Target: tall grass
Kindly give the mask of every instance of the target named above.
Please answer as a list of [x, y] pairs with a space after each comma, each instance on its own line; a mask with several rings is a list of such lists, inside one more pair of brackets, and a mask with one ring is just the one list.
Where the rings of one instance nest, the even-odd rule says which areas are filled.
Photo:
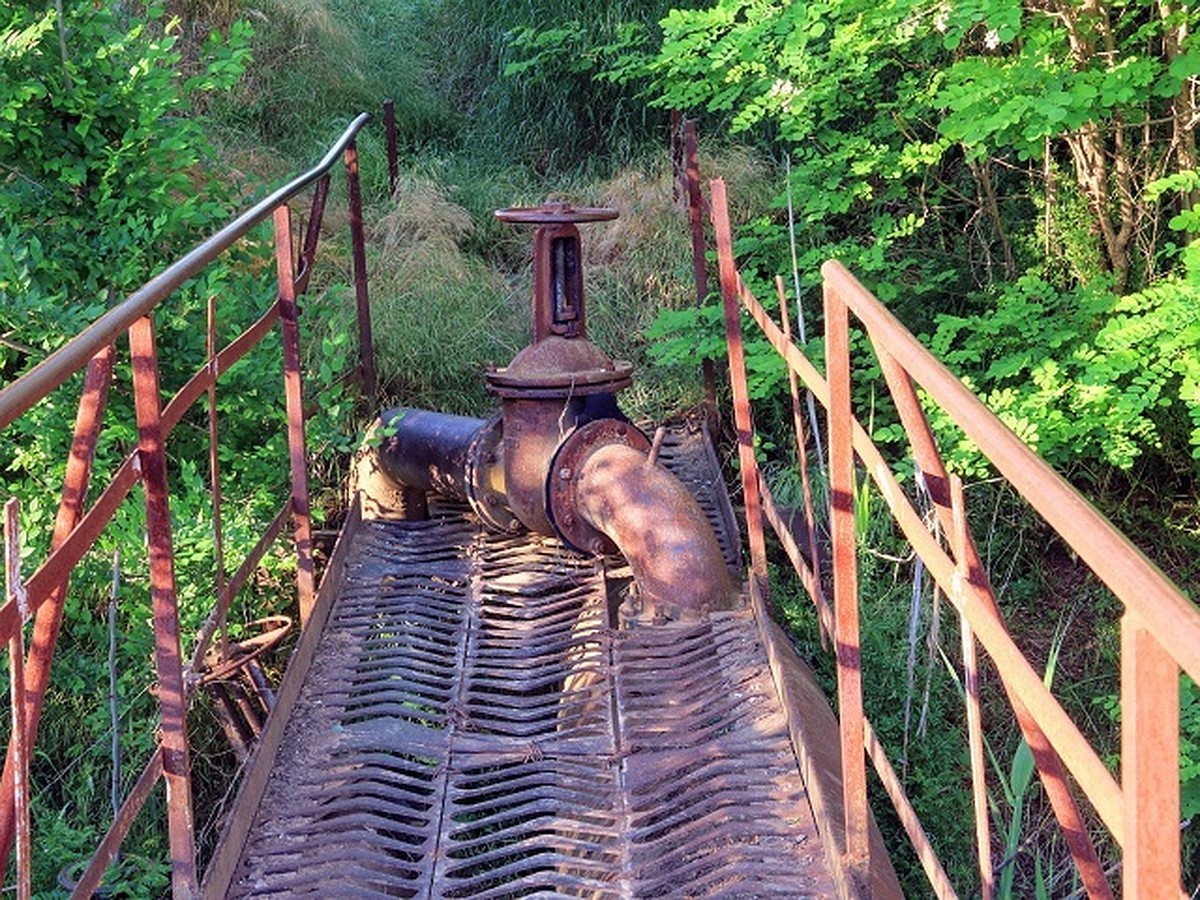
[[486, 404], [482, 388], [485, 366], [506, 364], [525, 340], [524, 303], [517, 298], [506, 279], [485, 261], [464, 251], [461, 244], [475, 227], [469, 212], [449, 200], [440, 185], [420, 176], [408, 173], [398, 183], [392, 205], [374, 224], [371, 256], [374, 330], [378, 362], [388, 392], [406, 405], [419, 405], [463, 413], [480, 411]]
[[211, 111], [212, 118], [226, 128], [243, 130], [253, 140], [279, 148], [291, 157], [307, 157], [327, 146], [351, 115], [364, 110], [377, 112], [386, 98], [395, 100], [400, 145], [407, 150], [451, 137], [457, 123], [453, 108], [434, 90], [427, 75], [426, 49], [417, 39], [421, 5], [380, 0], [241, 0], [239, 14], [255, 27], [255, 63], [237, 95]]
[[[617, 0], [600, 4], [579, 0], [531, 0], [521, 3], [496, 3], [491, 0], [452, 0], [427, 4], [427, 41], [442, 49], [432, 67], [439, 90], [468, 120], [461, 134], [465, 150], [478, 158], [527, 165], [544, 174], [581, 169], [603, 172], [632, 159], [664, 130], [665, 118], [661, 112], [647, 109], [635, 86], [617, 85], [596, 77], [614, 57], [619, 46], [652, 41], [658, 36], [658, 22], [672, 7], [696, 5], [665, 0]], [[521, 64], [535, 59], [537, 64], [522, 69]]]

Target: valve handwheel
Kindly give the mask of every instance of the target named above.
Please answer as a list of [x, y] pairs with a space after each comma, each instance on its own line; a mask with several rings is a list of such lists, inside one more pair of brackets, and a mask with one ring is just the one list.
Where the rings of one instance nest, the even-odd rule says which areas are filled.
[[619, 214], [617, 210], [609, 207], [576, 207], [566, 202], [548, 202], [536, 207], [513, 207], [495, 211], [496, 218], [502, 221], [518, 224], [571, 224], [604, 221], [615, 219]]

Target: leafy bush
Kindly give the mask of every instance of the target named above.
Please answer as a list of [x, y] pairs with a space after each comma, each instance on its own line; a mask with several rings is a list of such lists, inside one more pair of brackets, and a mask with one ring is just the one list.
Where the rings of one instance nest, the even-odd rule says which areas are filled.
[[[6, 382], [51, 352], [229, 216], [228, 192], [213, 178], [213, 150], [192, 107], [238, 81], [248, 60], [249, 28], [239, 23], [208, 37], [185, 79], [173, 21], [153, 2], [135, 16], [119, 4], [63, 3], [64, 19], [43, 4], [19, 3], [0, 14], [0, 158], [4, 160], [0, 216], [0, 375]], [[36, 888], [51, 888], [61, 867], [89, 855], [108, 822], [109, 722], [104, 611], [114, 568], [119, 570], [118, 661], [122, 756], [127, 760], [120, 788], [127, 791], [154, 743], [151, 612], [145, 560], [144, 510], [140, 493], [132, 494], [73, 576], [32, 773]], [[226, 373], [220, 398], [227, 548], [233, 566], [282, 499], [280, 408], [278, 337], [273, 335], [263, 353]], [[220, 337], [229, 339], [273, 302], [274, 286], [262, 281], [271, 248], [253, 240], [212, 267], [161, 306], [155, 316], [163, 389], [174, 390], [204, 356], [204, 303], [217, 296]], [[0, 449], [0, 492], [21, 498], [23, 556], [40, 563], [46, 551], [68, 449], [80, 377], [75, 378], [5, 430]], [[180, 609], [185, 636], [193, 634], [213, 595], [212, 518], [207, 485], [191, 460], [204, 459], [204, 406], [179, 428], [169, 446]], [[136, 443], [127, 354], [119, 345], [118, 368], [96, 457], [97, 484]], [[152, 896], [163, 888], [165, 843], [157, 799], [139, 819], [126, 845], [127, 854], [150, 861], [119, 873], [130, 895]], [[258, 577], [277, 580], [288, 564], [272, 557]], [[207, 751], [201, 722], [194, 745], [202, 757]], [[246, 420], [246, 409], [254, 409], [249, 430], [228, 423]]]
[[162, 6], [151, 3], [142, 19], [127, 21], [109, 4], [67, 4], [63, 22], [41, 4], [17, 4], [0, 17], [0, 120], [11, 124], [0, 130], [0, 152], [7, 184], [0, 203], [0, 330], [26, 350], [0, 347], [0, 372], [10, 378], [33, 357], [56, 346], [224, 217], [227, 209], [216, 186], [196, 169], [212, 155], [199, 123], [187, 116], [193, 97], [227, 89], [241, 76], [247, 61], [248, 27], [237, 24], [226, 39], [215, 33], [205, 47], [207, 68], [185, 82], [178, 75], [173, 21], [165, 21]]
[[[940, 316], [929, 345], [1009, 426], [1047, 460], [1066, 469], [1098, 462], [1127, 470], [1139, 456], [1152, 451], [1178, 463], [1189, 455], [1200, 460], [1200, 310], [1194, 301], [1200, 281], [1200, 245], [1192, 245], [1185, 274], [1164, 279], [1140, 292], [1120, 297], [1101, 283], [1060, 291], [1043, 279], [1029, 274], [1000, 289], [993, 310], [972, 316]], [[957, 445], [952, 457], [957, 466], [974, 474], [983, 474], [982, 461], [968, 440], [951, 438], [946, 420], [935, 415], [950, 443]], [[1190, 418], [1192, 429], [1179, 427]]]

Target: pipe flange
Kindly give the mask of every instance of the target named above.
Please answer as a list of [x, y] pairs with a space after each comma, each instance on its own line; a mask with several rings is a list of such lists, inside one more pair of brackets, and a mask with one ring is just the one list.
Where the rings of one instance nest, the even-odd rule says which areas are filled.
[[498, 220], [516, 224], [571, 224], [615, 220], [619, 214], [617, 210], [609, 207], [577, 207], [565, 202], [548, 201], [537, 207], [512, 207], [495, 211], [494, 215]]
[[602, 350], [585, 338], [569, 338], [551, 335], [522, 349], [506, 367], [489, 371], [486, 376], [488, 391], [505, 398], [524, 399], [551, 399], [600, 393], [615, 393], [631, 383], [633, 366], [630, 362], [610, 359]]
[[504, 533], [514, 533], [522, 530], [523, 526], [509, 508], [505, 492], [503, 468], [503, 422], [501, 412], [496, 412], [480, 427], [471, 441], [466, 455], [465, 474], [467, 499], [472, 509], [487, 527]]
[[546, 495], [546, 507], [549, 519], [557, 535], [571, 548], [585, 553], [612, 554], [619, 550], [608, 537], [585, 521], [577, 512], [576, 492], [581, 468], [595, 449], [612, 444], [623, 444], [643, 453], [649, 454], [651, 442], [642, 431], [631, 423], [615, 419], [599, 419], [578, 427], [559, 446], [553, 458], [547, 478]]
[[632, 382], [632, 362], [618, 360], [613, 362], [613, 369], [549, 374], [535, 378], [514, 374], [502, 368], [486, 374], [488, 393], [504, 398], [515, 399], [554, 399], [576, 396], [589, 396], [595, 394], [613, 394], [629, 386]]

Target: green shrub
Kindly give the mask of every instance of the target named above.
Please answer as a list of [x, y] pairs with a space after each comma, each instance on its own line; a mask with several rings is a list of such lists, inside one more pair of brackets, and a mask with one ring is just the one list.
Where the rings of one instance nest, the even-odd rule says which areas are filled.
[[[1200, 310], [1194, 301], [1200, 281], [1200, 246], [1193, 245], [1185, 274], [1164, 279], [1138, 293], [1118, 297], [1099, 280], [1072, 290], [1059, 290], [1044, 279], [1029, 274], [999, 290], [992, 311], [970, 316], [940, 316], [929, 345], [1010, 427], [1048, 461], [1067, 470], [1099, 463], [1127, 470], [1141, 454], [1155, 453], [1175, 462], [1200, 457]], [[971, 442], [952, 438], [945, 417], [934, 412], [935, 421], [953, 445], [952, 461], [963, 470], [978, 475], [986, 470]]]
[[211, 158], [211, 147], [198, 123], [187, 115], [194, 97], [228, 89], [241, 76], [247, 61], [248, 28], [238, 24], [226, 39], [216, 32], [205, 46], [206, 69], [185, 82], [178, 74], [173, 21], [165, 21], [162, 7], [151, 3], [142, 19], [126, 22], [109, 4], [67, 4], [64, 22], [40, 4], [18, 4], [0, 17], [0, 122], [0, 153], [6, 190], [0, 196], [0, 330], [27, 351], [0, 345], [0, 373], [10, 378], [40, 354], [55, 347], [223, 218], [227, 209], [218, 186], [197, 169]]

